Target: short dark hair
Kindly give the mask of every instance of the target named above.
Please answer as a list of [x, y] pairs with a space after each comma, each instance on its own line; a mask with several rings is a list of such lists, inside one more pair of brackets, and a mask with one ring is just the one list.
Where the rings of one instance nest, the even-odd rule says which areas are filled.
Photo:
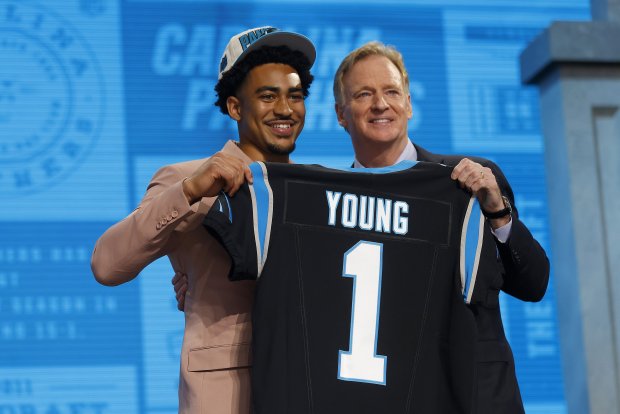
[[223, 114], [228, 115], [227, 101], [228, 97], [235, 95], [245, 79], [247, 75], [254, 67], [265, 64], [274, 63], [280, 63], [288, 65], [294, 68], [300, 77], [304, 97], [309, 96], [309, 88], [314, 78], [310, 71], [311, 64], [306, 56], [301, 52], [292, 50], [286, 46], [265, 46], [251, 52], [242, 60], [225, 73], [215, 86], [217, 97], [215, 104]]

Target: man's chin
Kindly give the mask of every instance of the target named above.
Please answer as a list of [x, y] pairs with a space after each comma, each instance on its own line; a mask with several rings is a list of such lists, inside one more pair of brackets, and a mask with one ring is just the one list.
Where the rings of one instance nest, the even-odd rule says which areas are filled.
[[395, 133], [389, 133], [379, 134], [375, 133], [373, 134], [367, 134], [363, 136], [359, 139], [362, 143], [367, 142], [365, 143], [382, 146], [387, 145], [391, 145], [403, 139]]
[[283, 144], [273, 143], [269, 143], [268, 145], [268, 149], [272, 154], [277, 155], [288, 155], [292, 153], [295, 149], [296, 145], [294, 141], [291, 143], [287, 142]]

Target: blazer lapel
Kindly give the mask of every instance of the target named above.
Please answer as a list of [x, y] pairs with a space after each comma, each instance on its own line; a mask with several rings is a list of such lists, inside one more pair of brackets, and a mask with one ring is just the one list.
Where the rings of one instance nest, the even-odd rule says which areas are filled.
[[416, 148], [417, 153], [417, 157], [419, 161], [424, 161], [438, 163], [445, 164], [443, 156], [439, 154], [435, 154], [428, 151], [422, 147], [414, 143], [414, 147]]

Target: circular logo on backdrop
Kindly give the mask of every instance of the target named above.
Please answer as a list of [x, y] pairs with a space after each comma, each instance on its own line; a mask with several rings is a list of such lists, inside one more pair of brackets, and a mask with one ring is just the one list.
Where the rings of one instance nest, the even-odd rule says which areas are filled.
[[42, 190], [61, 181], [75, 170], [91, 149], [99, 132], [103, 115], [103, 83], [100, 69], [93, 54], [80, 34], [64, 20], [49, 10], [32, 3], [0, 0], [0, 115], [0, 197], [14, 196]]

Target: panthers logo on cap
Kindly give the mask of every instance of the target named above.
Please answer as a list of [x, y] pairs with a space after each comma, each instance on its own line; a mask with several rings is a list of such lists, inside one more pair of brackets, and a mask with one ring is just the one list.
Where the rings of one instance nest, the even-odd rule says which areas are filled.
[[273, 27], [267, 27], [265, 28], [260, 28], [255, 30], [251, 30], [241, 35], [238, 39], [241, 45], [243, 52], [253, 43], [265, 35], [279, 30]]

